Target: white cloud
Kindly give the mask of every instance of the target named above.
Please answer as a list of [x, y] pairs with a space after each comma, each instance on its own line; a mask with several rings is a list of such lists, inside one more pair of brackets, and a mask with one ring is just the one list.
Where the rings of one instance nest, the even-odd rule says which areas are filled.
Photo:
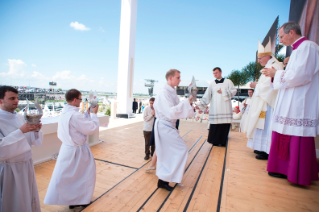
[[36, 64], [33, 64], [30, 66], [35, 67], [36, 67]]
[[21, 60], [12, 59], [8, 59], [9, 71], [10, 72], [4, 73], [0, 73], [0, 75], [5, 76], [9, 76], [14, 78], [19, 77], [24, 77], [25, 75], [24, 69], [27, 65]]
[[90, 28], [88, 28], [83, 24], [76, 22], [72, 22], [71, 21], [70, 26], [76, 30], [85, 31], [90, 30]]
[[105, 29], [104, 31], [102, 27], [100, 27], [99, 30], [100, 31], [104, 33], [105, 33]]
[[33, 75], [32, 73], [31, 78], [33, 78], [39, 80], [49, 80], [49, 78], [40, 73], [36, 71], [33, 71]]
[[76, 77], [70, 74], [72, 72], [70, 71], [64, 71], [60, 72], [58, 72], [51, 78], [55, 81], [60, 80], [74, 80]]

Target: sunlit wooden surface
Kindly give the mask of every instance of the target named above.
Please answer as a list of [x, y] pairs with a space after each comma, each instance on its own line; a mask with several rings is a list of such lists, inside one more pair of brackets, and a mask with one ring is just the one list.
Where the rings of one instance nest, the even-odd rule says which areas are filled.
[[[226, 147], [212, 147], [207, 141], [207, 124], [184, 121], [180, 122], [180, 133], [188, 147], [189, 153], [183, 183], [177, 185], [173, 183], [169, 184], [176, 187], [170, 192], [163, 189], [157, 189], [157, 178], [155, 171], [145, 172], [148, 162], [144, 160], [144, 153], [143, 122], [135, 123], [106, 130], [100, 132], [100, 138], [103, 142], [91, 148], [96, 161], [97, 171], [97, 178], [95, 190], [92, 200], [92, 204], [85, 209], [81, 207], [71, 210], [66, 206], [60, 206], [44, 205], [43, 202], [55, 163], [53, 160], [35, 166], [36, 175], [42, 211], [116, 211], [214, 211], [218, 208], [222, 211], [319, 211], [319, 183], [315, 182], [311, 187], [300, 187], [292, 184], [283, 179], [270, 178], [266, 171], [267, 161], [256, 160], [253, 151], [246, 147], [247, 140], [244, 134], [231, 131], [225, 160]], [[223, 178], [224, 161], [225, 163], [225, 170]], [[220, 190], [222, 181], [222, 193]]]

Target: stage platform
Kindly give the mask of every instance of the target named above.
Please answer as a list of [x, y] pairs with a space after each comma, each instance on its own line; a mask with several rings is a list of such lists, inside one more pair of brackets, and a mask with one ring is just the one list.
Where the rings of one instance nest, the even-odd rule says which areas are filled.
[[100, 132], [100, 138], [103, 142], [91, 148], [96, 161], [97, 171], [96, 185], [91, 205], [86, 208], [79, 207], [73, 210], [69, 210], [67, 206], [55, 206], [42, 204], [44, 199], [55, 164], [55, 159], [35, 166], [36, 175], [42, 211], [81, 211], [89, 212], [118, 211], [233, 211], [319, 211], [319, 182], [315, 182], [309, 187], [302, 187], [291, 184], [284, 179], [278, 179], [268, 176], [266, 169], [267, 161], [256, 161], [254, 152], [246, 147], [247, 140], [244, 134], [236, 132], [230, 132], [228, 147], [214, 147], [206, 141], [208, 132], [206, 123], [180, 121], [180, 133], [188, 147], [189, 153], [183, 182], [177, 185], [170, 183], [175, 189], [171, 192], [157, 188], [157, 178], [154, 171], [145, 172], [145, 168], [149, 165], [149, 161], [144, 160], [144, 151], [143, 122], [135, 123], [106, 130]]

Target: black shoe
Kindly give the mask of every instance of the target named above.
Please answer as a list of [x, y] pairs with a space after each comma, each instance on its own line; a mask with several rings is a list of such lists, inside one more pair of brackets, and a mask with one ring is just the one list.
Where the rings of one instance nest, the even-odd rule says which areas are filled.
[[170, 186], [169, 187], [169, 183], [161, 180], [159, 178], [158, 184], [158, 188], [163, 188], [167, 190], [168, 191], [172, 191], [174, 188]]
[[90, 205], [91, 204], [87, 204], [85, 205], [69, 205], [69, 209], [74, 209], [76, 207], [84, 207], [84, 208]]
[[144, 158], [144, 160], [149, 160], [150, 156], [149, 158], [149, 155], [146, 155]]
[[254, 150], [255, 155], [256, 154], [260, 154], [264, 153], [264, 152], [256, 150]]
[[287, 179], [287, 176], [282, 174], [276, 173], [268, 172], [268, 175], [274, 177], [278, 178]]
[[263, 160], [268, 160], [268, 154], [264, 153], [265, 154], [260, 154], [256, 155], [256, 159]]

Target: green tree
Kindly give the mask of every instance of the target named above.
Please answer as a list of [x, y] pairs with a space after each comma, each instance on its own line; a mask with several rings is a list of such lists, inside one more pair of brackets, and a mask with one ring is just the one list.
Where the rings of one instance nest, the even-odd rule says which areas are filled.
[[276, 54], [276, 58], [279, 62], [283, 62], [286, 56], [283, 54], [278, 54], [277, 56]]
[[249, 81], [253, 81], [257, 82], [261, 74], [260, 69], [261, 71], [262, 67], [259, 63], [255, 62], [250, 62], [249, 64], [242, 68], [242, 72], [245, 72], [246, 76], [247, 74], [248, 80]]
[[62, 88], [58, 88], [57, 91], [62, 91]]
[[229, 79], [233, 82], [234, 86], [237, 86], [238, 88], [237, 92], [238, 100], [238, 107], [239, 105], [239, 86], [243, 86], [244, 85], [249, 81], [250, 77], [250, 75], [246, 72], [244, 71], [234, 70], [226, 77]]

